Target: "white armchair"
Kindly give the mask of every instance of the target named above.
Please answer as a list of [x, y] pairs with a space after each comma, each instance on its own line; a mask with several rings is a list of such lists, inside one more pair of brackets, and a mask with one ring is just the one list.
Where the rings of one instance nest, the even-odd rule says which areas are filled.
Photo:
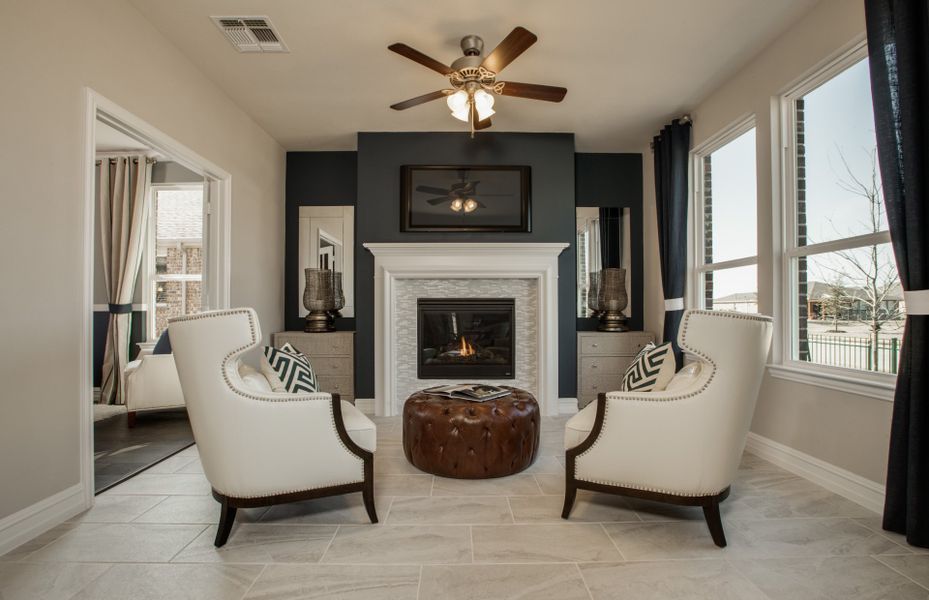
[[725, 499], [740, 462], [753, 414], [771, 341], [772, 321], [766, 316], [714, 311], [692, 310], [684, 314], [678, 338], [679, 346], [702, 362], [700, 372], [688, 386], [665, 392], [611, 392], [604, 394], [568, 422], [565, 435], [566, 455], [566, 488], [563, 518], [568, 518], [578, 489], [618, 494], [684, 505], [702, 506], [714, 543], [723, 548], [726, 543], [719, 512], [719, 502]]
[[172, 354], [148, 354], [129, 363], [125, 369], [127, 418], [129, 427], [135, 426], [136, 412], [181, 407], [186, 405]]
[[215, 542], [217, 548], [226, 543], [238, 508], [262, 506], [361, 491], [370, 520], [376, 523], [373, 482], [373, 456], [376, 434], [375, 425], [353, 406], [328, 393], [297, 394], [263, 391], [244, 381], [240, 373], [239, 356], [258, 345], [262, 338], [257, 317], [253, 309], [242, 308], [210, 312], [173, 319], [169, 325], [170, 337], [194, 435], [206, 476], [221, 507], [220, 521]]

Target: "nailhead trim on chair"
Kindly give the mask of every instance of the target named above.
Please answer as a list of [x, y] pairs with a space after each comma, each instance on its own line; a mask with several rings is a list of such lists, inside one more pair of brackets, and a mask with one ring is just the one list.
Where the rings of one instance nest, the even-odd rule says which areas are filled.
[[[612, 399], [627, 402], [670, 402], [682, 400], [699, 395], [709, 386], [716, 374], [717, 365], [705, 354], [689, 346], [686, 342], [686, 334], [690, 319], [692, 315], [699, 315], [743, 319], [764, 322], [772, 322], [772, 318], [764, 315], [729, 311], [691, 310], [686, 313], [679, 332], [679, 347], [700, 358], [706, 363], [710, 364], [712, 368], [710, 376], [698, 390], [685, 394], [661, 398], [629, 397], [621, 392], [607, 392], [606, 400]], [[681, 496], [701, 496], [719, 494], [721, 490], [692, 493], [684, 493], [623, 483], [604, 481], [597, 481], [590, 482]], [[576, 457], [574, 478], [583, 481], [590, 481], [585, 479], [578, 478], [577, 473], [578, 460], [595, 449], [600, 437], [584, 452]], [[603, 419], [604, 423], [607, 421], [610, 403], [606, 402]]]
[[[243, 392], [234, 386], [228, 376], [227, 369], [228, 363], [234, 358], [248, 350], [259, 345], [253, 311], [245, 308], [236, 308], [176, 317], [169, 319], [169, 323], [233, 315], [245, 314], [248, 318], [251, 338], [250, 342], [228, 353], [224, 358], [221, 365], [222, 377], [227, 386], [233, 393], [248, 399], [264, 402], [282, 403], [329, 400], [329, 407], [330, 425], [340, 445], [349, 454], [356, 457], [360, 463], [361, 475], [359, 480], [344, 481], [307, 488], [285, 490], [259, 496], [234, 496], [240, 498], [245, 498], [294, 493], [335, 486], [364, 482], [364, 461], [356, 456], [342, 441], [337, 432], [334, 414], [331, 409], [331, 394], [322, 392], [310, 394], [289, 394], [285, 397], [255, 394]], [[216, 490], [225, 495], [232, 495], [220, 490]]]

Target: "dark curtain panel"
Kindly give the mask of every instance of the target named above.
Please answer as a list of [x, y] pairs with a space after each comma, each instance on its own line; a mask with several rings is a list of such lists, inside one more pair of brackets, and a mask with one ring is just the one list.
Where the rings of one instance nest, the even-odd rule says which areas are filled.
[[894, 403], [883, 525], [885, 529], [905, 534], [910, 545], [929, 547], [929, 376], [926, 368], [929, 363], [929, 302], [926, 298], [929, 287], [929, 190], [926, 185], [929, 167], [929, 3], [924, 0], [865, 0], [871, 81], [879, 161], [888, 222], [908, 314], [906, 319]]
[[678, 367], [682, 365], [682, 353], [676, 342], [684, 307], [684, 294], [686, 285], [688, 186], [689, 155], [692, 123], [675, 120], [665, 127], [653, 141], [660, 262], [665, 302], [665, 314], [663, 340], [672, 342]]
[[623, 245], [621, 223], [621, 209], [617, 207], [600, 207], [599, 212], [600, 244], [601, 248], [601, 262], [603, 268], [621, 268], [621, 250]]

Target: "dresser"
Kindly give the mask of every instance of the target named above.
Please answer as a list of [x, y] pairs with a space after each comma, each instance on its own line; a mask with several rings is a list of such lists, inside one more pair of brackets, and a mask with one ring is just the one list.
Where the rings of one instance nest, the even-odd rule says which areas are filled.
[[582, 409], [597, 398], [600, 393], [620, 390], [623, 374], [633, 359], [646, 344], [654, 341], [654, 335], [649, 332], [636, 331], [622, 332], [592, 332], [585, 331], [577, 333], [578, 379], [578, 408]]
[[341, 331], [325, 333], [309, 333], [294, 331], [272, 333], [272, 345], [279, 348], [287, 342], [309, 358], [319, 383], [321, 391], [340, 394], [341, 398], [353, 404], [355, 400], [354, 385], [354, 331]]

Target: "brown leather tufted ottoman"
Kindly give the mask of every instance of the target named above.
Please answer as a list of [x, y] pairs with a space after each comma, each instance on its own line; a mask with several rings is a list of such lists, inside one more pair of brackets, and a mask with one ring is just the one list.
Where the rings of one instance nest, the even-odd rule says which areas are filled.
[[531, 465], [537, 453], [540, 439], [540, 420], [539, 407], [534, 397], [526, 391], [518, 388], [509, 388], [513, 392], [508, 396], [484, 402], [471, 402], [418, 392], [409, 397], [405, 403], [403, 413], [403, 445], [406, 458], [419, 469], [437, 475], [455, 478], [474, 479], [500, 477], [520, 472]]

